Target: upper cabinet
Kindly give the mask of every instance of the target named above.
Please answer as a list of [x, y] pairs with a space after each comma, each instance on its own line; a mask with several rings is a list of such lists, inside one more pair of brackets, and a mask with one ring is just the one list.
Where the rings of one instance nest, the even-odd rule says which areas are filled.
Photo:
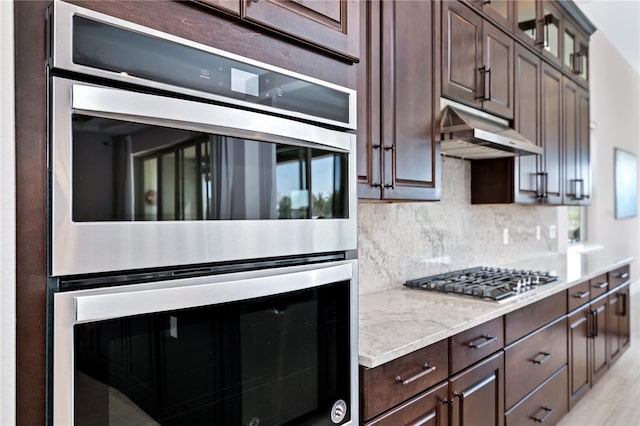
[[367, 7], [367, 47], [359, 66], [358, 92], [360, 97], [358, 128], [358, 194], [361, 199], [431, 201], [440, 199], [440, 173], [441, 161], [435, 123], [439, 107], [439, 93], [435, 71], [439, 65], [434, 34], [438, 34], [439, 2], [384, 1], [380, 2], [363, 2], [362, 7]]
[[442, 95], [446, 97], [509, 119], [513, 118], [513, 57], [514, 43], [511, 37], [481, 17], [462, 3], [448, 1], [443, 3], [442, 14]]
[[584, 32], [577, 30], [577, 27], [567, 20], [564, 24], [562, 43], [563, 49], [563, 67], [565, 71], [575, 79], [583, 83], [588, 83], [589, 58], [588, 37]]
[[524, 42], [534, 47], [539, 51], [550, 61], [558, 65], [561, 65], [561, 42], [560, 37], [561, 33], [562, 15], [555, 2], [530, 0], [519, 0], [515, 2], [515, 21], [514, 32]]
[[505, 28], [510, 29], [512, 28], [514, 19], [514, 2], [511, 0], [468, 0], [472, 5], [481, 10], [488, 16], [493, 19]]
[[359, 28], [360, 0], [303, 0], [289, 1], [267, 0], [196, 0], [202, 3], [229, 14], [237, 16], [244, 20], [337, 55], [349, 61], [357, 62], [359, 58]]

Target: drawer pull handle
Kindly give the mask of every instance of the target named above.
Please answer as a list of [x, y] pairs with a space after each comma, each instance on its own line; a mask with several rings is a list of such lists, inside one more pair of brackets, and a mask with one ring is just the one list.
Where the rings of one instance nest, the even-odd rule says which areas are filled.
[[592, 285], [593, 288], [602, 289], [603, 289], [608, 286], [608, 282], [604, 281], [606, 282], [597, 283]]
[[497, 337], [487, 336], [489, 335], [483, 335], [479, 340], [473, 341], [468, 344], [468, 347], [474, 349], [479, 349], [488, 345], [493, 342], [497, 341]]
[[[531, 360], [534, 364], [542, 365], [552, 357], [552, 354], [550, 353], [543, 352], [539, 352], [539, 354]], [[543, 356], [542, 359], [538, 359], [538, 358], [541, 354]]]
[[576, 293], [572, 296], [575, 298], [579, 299], [583, 299], [590, 296], [590, 291], [583, 291]]
[[401, 376], [397, 376], [395, 380], [396, 380], [397, 383], [401, 383], [404, 386], [409, 384], [431, 373], [436, 370], [436, 366], [431, 366], [430, 367], [428, 363], [423, 364], [424, 371], [421, 372], [405, 380], [403, 380]]
[[618, 277], [622, 279], [626, 279], [629, 278], [629, 273], [627, 272], [622, 273], [618, 274]]
[[540, 418], [536, 417], [537, 416], [532, 416], [531, 419], [538, 423], [542, 423], [548, 419], [552, 414], [554, 409], [546, 407], [541, 407], [541, 410], [545, 410], [545, 414]]

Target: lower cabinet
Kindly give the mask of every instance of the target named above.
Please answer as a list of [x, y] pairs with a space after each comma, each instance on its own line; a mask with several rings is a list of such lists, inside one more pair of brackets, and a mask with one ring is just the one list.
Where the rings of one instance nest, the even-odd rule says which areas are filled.
[[536, 424], [537, 423], [554, 425], [568, 412], [566, 395], [567, 389], [567, 369], [566, 364], [546, 381], [520, 402], [509, 410], [505, 415], [506, 421], [506, 426], [520, 426]]
[[406, 425], [435, 426], [447, 426], [449, 421], [449, 408], [447, 403], [448, 391], [448, 383], [446, 382], [434, 388], [421, 394], [405, 403], [393, 409], [365, 425], [370, 426], [402, 426]]
[[607, 334], [609, 338], [607, 354], [610, 363], [615, 362], [624, 351], [629, 347], [630, 341], [630, 315], [629, 282], [614, 290], [608, 295], [608, 303]]
[[500, 426], [504, 424], [504, 353], [500, 350], [498, 353], [458, 374], [450, 379], [451, 410], [451, 426], [469, 425]]

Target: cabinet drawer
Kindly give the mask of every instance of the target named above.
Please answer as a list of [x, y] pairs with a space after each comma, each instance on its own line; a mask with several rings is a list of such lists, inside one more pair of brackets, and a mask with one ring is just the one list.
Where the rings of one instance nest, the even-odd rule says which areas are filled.
[[547, 326], [519, 341], [505, 350], [505, 374], [506, 382], [505, 386], [506, 404], [508, 409], [542, 383], [557, 370], [567, 363], [567, 321], [565, 317]]
[[445, 382], [439, 386], [420, 395], [375, 419], [370, 422], [365, 424], [365, 426], [398, 426], [409, 425], [432, 426], [443, 426], [448, 424], [448, 405], [442, 402], [447, 399], [448, 391], [448, 382]]
[[630, 273], [629, 264], [612, 271], [608, 273], [609, 281], [609, 288], [612, 289], [627, 281], [629, 281], [630, 277]]
[[367, 420], [416, 395], [434, 385], [448, 378], [448, 350], [447, 339], [443, 341], [436, 343], [374, 368], [366, 368], [362, 367], [360, 372], [362, 409], [363, 420]]
[[451, 355], [451, 374], [455, 374], [470, 365], [501, 349], [504, 345], [503, 328], [503, 319], [500, 317], [458, 334], [450, 338], [450, 342], [449, 351]]
[[568, 305], [567, 303], [568, 310], [566, 311], [570, 312], [590, 301], [591, 297], [590, 281], [586, 281], [575, 285], [568, 289], [567, 291]]
[[521, 402], [506, 413], [506, 426], [513, 426], [530, 425], [543, 423], [552, 425], [557, 423], [567, 412], [567, 367], [565, 366], [534, 392]]
[[510, 344], [524, 336], [566, 314], [567, 299], [566, 298], [566, 292], [562, 291], [556, 294], [518, 310], [510, 313], [505, 316], [505, 343]]
[[590, 284], [591, 300], [592, 300], [604, 294], [608, 291], [609, 287], [608, 274], [605, 273], [590, 280]]

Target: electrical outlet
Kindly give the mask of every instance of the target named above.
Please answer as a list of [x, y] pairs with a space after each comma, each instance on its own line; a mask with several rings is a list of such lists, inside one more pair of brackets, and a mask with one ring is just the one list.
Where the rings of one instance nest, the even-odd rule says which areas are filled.
[[556, 237], [556, 226], [554, 225], [550, 225], [549, 228], [549, 239], [555, 239]]
[[509, 241], [509, 229], [507, 228], [506, 227], [503, 231], [503, 243], [504, 245], [508, 245]]
[[540, 226], [536, 226], [536, 240], [540, 240], [541, 238], [541, 228]]

